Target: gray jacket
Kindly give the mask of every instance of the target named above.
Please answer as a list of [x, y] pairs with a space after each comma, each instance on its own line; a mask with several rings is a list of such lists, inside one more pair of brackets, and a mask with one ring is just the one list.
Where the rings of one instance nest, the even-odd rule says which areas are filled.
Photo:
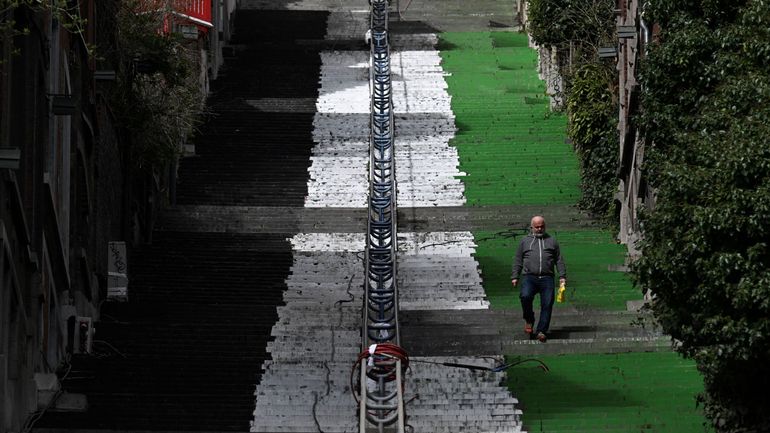
[[566, 278], [566, 268], [557, 240], [546, 233], [544, 233], [542, 237], [538, 238], [531, 234], [522, 239], [516, 252], [512, 272], [512, 279], [518, 279], [520, 273], [540, 276], [545, 275], [554, 275], [554, 265], [556, 268], [560, 278]]

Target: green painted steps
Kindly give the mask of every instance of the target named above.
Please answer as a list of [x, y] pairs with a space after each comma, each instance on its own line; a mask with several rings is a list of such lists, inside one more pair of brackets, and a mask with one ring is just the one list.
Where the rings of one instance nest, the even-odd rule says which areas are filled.
[[[563, 231], [548, 229], [559, 242], [566, 262], [568, 278], [566, 303], [556, 305], [557, 310], [568, 306], [589, 307], [598, 307], [613, 310], [626, 310], [626, 300], [641, 299], [641, 293], [634, 288], [629, 276], [623, 272], [611, 271], [610, 268], [625, 264], [626, 247], [613, 242], [609, 233], [599, 230]], [[480, 265], [487, 295], [494, 308], [519, 308], [518, 289], [514, 289], [511, 284], [511, 267], [516, 248], [521, 237], [511, 237], [494, 232], [484, 231], [474, 233], [478, 247], [475, 255]]]
[[681, 433], [709, 431], [703, 427], [704, 418], [696, 405], [695, 395], [703, 389], [703, 382], [693, 363], [669, 352], [639, 353], [542, 356], [538, 358], [549, 366], [551, 372], [545, 373], [529, 364], [508, 369], [508, 386], [521, 402], [525, 430], [531, 432], [660, 432]]
[[[467, 203], [471, 206], [505, 205], [513, 207], [542, 208], [547, 221], [560, 221], [565, 206], [575, 205], [580, 198], [578, 161], [570, 145], [565, 143], [566, 119], [563, 114], [551, 113], [543, 82], [537, 77], [537, 53], [527, 46], [527, 35], [508, 32], [483, 32], [479, 33], [443, 33], [440, 44], [443, 68], [450, 74], [447, 79], [459, 131], [451, 144], [457, 147], [460, 158], [460, 170], [468, 174], [463, 179], [466, 189]], [[627, 301], [641, 299], [641, 295], [625, 274], [608, 270], [625, 264], [625, 246], [617, 245], [608, 232], [587, 228], [575, 228], [573, 224], [549, 224], [548, 230], [560, 241], [568, 269], [568, 304], [620, 310], [625, 309]], [[510, 267], [519, 240], [503, 233], [511, 228], [502, 226], [497, 229], [475, 230], [474, 235], [478, 246], [476, 256], [481, 268], [486, 292], [493, 308], [520, 308], [517, 293], [510, 285]]]
[[578, 164], [564, 138], [566, 120], [563, 115], [550, 112], [543, 85], [534, 73], [537, 59], [536, 54], [526, 46], [526, 37], [513, 33], [496, 32], [492, 33], [443, 33], [440, 46], [444, 69], [451, 74], [447, 79], [458, 131], [452, 144], [458, 148], [460, 159], [460, 169], [468, 174], [463, 180], [466, 187], [466, 195], [469, 205], [513, 204], [573, 204], [580, 198]]
[[[537, 56], [534, 50], [527, 48], [527, 35], [502, 32], [442, 33], [440, 46], [458, 129], [457, 137], [452, 142], [459, 152], [469, 206], [527, 206], [531, 209], [542, 208], [547, 221], [561, 222], [548, 215], [576, 204], [580, 198], [578, 160], [565, 140], [566, 120], [564, 115], [550, 113], [543, 82], [536, 76]], [[547, 375], [528, 364], [508, 369], [509, 387], [521, 402], [526, 430], [530, 432], [703, 432], [703, 416], [695, 406], [694, 395], [703, 389], [702, 379], [692, 364], [670, 351], [670, 340], [666, 337], [626, 339], [622, 330], [600, 342], [601, 338], [579, 338], [553, 339], [544, 344], [523, 339], [520, 333], [502, 341], [499, 349], [511, 356], [539, 356], [552, 368]], [[598, 309], [622, 314], [627, 301], [642, 299], [626, 274], [609, 270], [625, 264], [625, 246], [614, 243], [611, 233], [593, 228], [566, 227], [550, 223], [548, 230], [560, 241], [567, 263], [569, 280], [567, 303], [555, 305], [554, 326], [562, 319], [590, 320], [571, 314], [576, 310]], [[473, 231], [478, 246], [476, 253], [487, 294], [494, 309], [508, 309], [514, 316], [519, 310], [518, 292], [510, 284], [511, 262], [519, 239], [510, 235], [510, 227], [502, 225]], [[478, 335], [456, 336], [454, 344], [481, 350], [485, 343]], [[611, 317], [597, 314], [596, 321], [612, 323]], [[512, 318], [514, 328], [522, 321]]]

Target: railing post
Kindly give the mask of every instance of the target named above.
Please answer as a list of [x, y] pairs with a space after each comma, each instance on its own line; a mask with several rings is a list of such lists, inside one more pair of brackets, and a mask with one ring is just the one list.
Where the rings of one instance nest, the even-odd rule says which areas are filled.
[[402, 361], [398, 359], [396, 369], [396, 376], [397, 396], [398, 412], [399, 414], [397, 422], [397, 433], [405, 433], [405, 415], [403, 393], [403, 389], [401, 385], [403, 383], [402, 370]]

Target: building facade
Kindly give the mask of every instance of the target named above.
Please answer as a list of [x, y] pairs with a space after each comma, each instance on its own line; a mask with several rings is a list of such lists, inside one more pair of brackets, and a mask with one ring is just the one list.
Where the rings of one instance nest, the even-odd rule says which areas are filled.
[[[83, 410], [88, 404], [82, 396], [70, 395], [58, 385], [62, 376], [67, 374], [70, 355], [93, 351], [94, 325], [99, 318], [102, 302], [119, 302], [130, 276], [124, 256], [135, 244], [150, 241], [153, 222], [162, 203], [169, 202], [167, 185], [173, 181], [172, 169], [136, 167], [129, 156], [130, 131], [122, 130], [107, 97], [115, 82], [117, 64], [110, 64], [110, 57], [97, 55], [102, 50], [115, 48], [115, 10], [122, 0], [79, 0], [72, 3], [22, 1], [19, 6], [4, 8], [0, 21], [0, 432], [23, 431], [42, 410]], [[168, 31], [185, 32], [200, 66], [199, 84], [204, 92], [221, 63], [221, 45], [229, 33], [234, 1], [197, 0], [185, 2], [183, 9], [162, 1], [171, 14]]]

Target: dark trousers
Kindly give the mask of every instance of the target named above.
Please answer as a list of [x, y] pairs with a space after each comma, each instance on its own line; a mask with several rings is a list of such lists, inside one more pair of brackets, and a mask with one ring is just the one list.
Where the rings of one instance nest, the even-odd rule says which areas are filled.
[[539, 293], [540, 297], [541, 308], [539, 320], [535, 332], [539, 332], [548, 333], [555, 295], [554, 275], [544, 276], [539, 276], [528, 274], [522, 275], [522, 281], [520, 293], [520, 298], [523, 310], [523, 314], [524, 320], [528, 323], [534, 323], [535, 320], [533, 306], [534, 296]]

